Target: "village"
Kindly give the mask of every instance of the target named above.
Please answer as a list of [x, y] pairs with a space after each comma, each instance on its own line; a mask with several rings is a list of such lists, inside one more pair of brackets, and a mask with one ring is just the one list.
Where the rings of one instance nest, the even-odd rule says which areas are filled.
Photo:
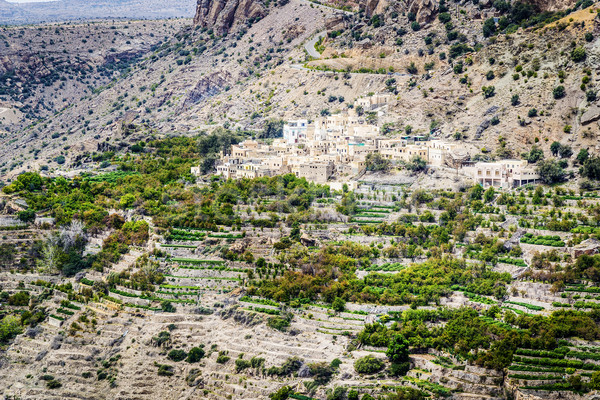
[[[283, 138], [264, 140], [246, 140], [236, 145], [232, 145], [229, 154], [222, 153], [216, 168], [216, 174], [226, 179], [269, 177], [289, 173], [315, 183], [327, 183], [336, 188], [344, 184], [353, 185], [366, 171], [372, 171], [368, 164], [368, 156], [377, 155], [379, 159], [388, 160], [391, 166], [402, 166], [415, 161], [441, 171], [449, 170], [465, 180], [487, 187], [510, 188], [538, 182], [539, 176], [526, 160], [502, 160], [491, 162], [473, 161], [471, 151], [460, 141], [449, 142], [434, 135], [405, 135], [392, 137], [384, 135], [372, 116], [384, 116], [393, 97], [389, 94], [374, 94], [359, 99], [343, 113], [318, 117], [313, 121], [302, 119], [287, 121], [283, 128]], [[191, 173], [200, 176], [200, 167], [193, 167]]]

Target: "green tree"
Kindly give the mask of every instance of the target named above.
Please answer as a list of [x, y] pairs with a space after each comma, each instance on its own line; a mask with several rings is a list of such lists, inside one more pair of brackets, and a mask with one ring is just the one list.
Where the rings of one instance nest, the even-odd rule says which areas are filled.
[[589, 157], [584, 161], [583, 166], [580, 171], [580, 174], [584, 177], [594, 180], [600, 180], [600, 157], [595, 156]]
[[10, 315], [3, 318], [0, 322], [0, 343], [5, 343], [12, 339], [23, 331], [18, 317]]
[[586, 92], [586, 100], [590, 103], [595, 102], [597, 98], [597, 91], [591, 89]]
[[367, 171], [380, 172], [378, 171], [384, 172], [388, 172], [391, 166], [391, 161], [382, 157], [382, 155], [378, 153], [369, 153], [366, 157], [365, 162], [365, 166]]
[[371, 355], [367, 355], [367, 356], [360, 358], [354, 362], [354, 367], [357, 373], [364, 374], [372, 374], [376, 373], [380, 371], [385, 367], [383, 361]]
[[346, 305], [345, 301], [341, 298], [340, 297], [336, 297], [333, 302], [332, 304], [332, 308], [337, 312], [342, 312], [346, 309]]
[[28, 209], [24, 211], [19, 211], [17, 214], [18, 219], [23, 222], [25, 223], [29, 223], [34, 222], [36, 218], [36, 214], [34, 210], [30, 209]]
[[391, 363], [403, 363], [409, 361], [409, 343], [407, 339], [401, 334], [397, 334], [390, 339], [387, 350], [386, 351], [386, 355]]
[[445, 24], [451, 21], [451, 15], [447, 12], [441, 12], [438, 16], [439, 21], [444, 24]]
[[471, 200], [481, 200], [483, 195], [484, 191], [483, 187], [480, 185], [476, 185], [471, 188], [469, 196]]
[[523, 154], [523, 158], [527, 160], [530, 163], [536, 163], [539, 161], [544, 159], [544, 154], [543, 150], [539, 147], [534, 145], [530, 151], [529, 153], [525, 153]]
[[489, 37], [495, 34], [497, 27], [494, 19], [493, 18], [489, 18], [484, 22], [483, 29], [483, 33], [484, 37]]
[[414, 156], [411, 160], [406, 166], [407, 169], [416, 172], [424, 171], [426, 169], [427, 165], [426, 161], [419, 156]]
[[580, 150], [576, 158], [576, 160], [579, 164], [583, 165], [588, 158], [589, 156], [589, 151], [586, 149], [584, 148]]
[[288, 399], [290, 395], [294, 393], [294, 392], [291, 387], [287, 386], [284, 386], [275, 392], [269, 395], [269, 399], [272, 400], [284, 400]]
[[559, 150], [560, 151], [558, 151], [561, 158], [569, 158], [572, 156], [573, 152], [572, 148], [570, 146], [566, 145], [560, 145]]
[[484, 201], [488, 203], [489, 203], [494, 199], [495, 195], [495, 190], [493, 187], [489, 187], [484, 193]]
[[565, 173], [563, 169], [559, 164], [557, 160], [553, 159], [549, 160], [544, 160], [540, 161], [537, 167], [537, 172], [544, 183], [549, 184], [557, 183], [563, 181], [565, 177]]

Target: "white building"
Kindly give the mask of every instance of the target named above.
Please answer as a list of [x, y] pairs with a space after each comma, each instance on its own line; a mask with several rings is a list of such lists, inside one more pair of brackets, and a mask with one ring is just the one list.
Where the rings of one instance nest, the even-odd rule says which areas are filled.
[[527, 160], [502, 160], [498, 162], [480, 162], [469, 168], [471, 176], [476, 182], [484, 187], [496, 187], [507, 188], [516, 187], [532, 183], [536, 183], [540, 178], [534, 168], [528, 166]]
[[307, 138], [308, 122], [307, 120], [297, 120], [291, 121], [284, 125], [283, 130], [283, 136], [287, 143], [292, 144], [298, 143], [298, 142]]

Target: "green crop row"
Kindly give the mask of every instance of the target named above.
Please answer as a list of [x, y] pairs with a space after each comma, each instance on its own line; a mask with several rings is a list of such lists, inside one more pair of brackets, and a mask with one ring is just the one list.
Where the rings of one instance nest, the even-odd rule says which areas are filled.
[[522, 267], [527, 267], [527, 265], [524, 260], [520, 259], [514, 259], [506, 257], [507, 258], [499, 258], [498, 261], [502, 263], [519, 266]]
[[545, 309], [544, 307], [540, 306], [532, 305], [527, 303], [510, 301], [505, 301], [506, 304], [511, 304], [521, 306], [530, 310], [539, 311], [541, 311]]
[[169, 261], [180, 263], [195, 264], [201, 264], [220, 265], [224, 265], [225, 263], [224, 261], [216, 260], [205, 260], [197, 259], [177, 258], [173, 258]]

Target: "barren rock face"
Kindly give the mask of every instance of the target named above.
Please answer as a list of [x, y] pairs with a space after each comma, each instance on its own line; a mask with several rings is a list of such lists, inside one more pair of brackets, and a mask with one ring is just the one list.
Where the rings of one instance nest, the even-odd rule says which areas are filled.
[[[416, 18], [419, 23], [426, 23], [430, 22], [436, 17], [438, 0], [405, 0], [398, 3], [401, 9], [404, 9], [415, 14]], [[555, 11], [564, 10], [575, 5], [576, 0], [523, 0], [523, 2], [529, 3], [535, 5], [541, 11]], [[367, 17], [385, 12], [386, 8], [391, 3], [387, 0], [362, 0], [362, 6]], [[489, 8], [493, 6], [493, 0], [480, 0], [479, 4], [481, 8]]]
[[409, 7], [409, 11], [416, 15], [416, 20], [420, 23], [426, 23], [430, 22], [435, 18], [437, 11], [437, 3], [432, 0], [413, 0]]
[[217, 33], [224, 34], [228, 32], [234, 25], [244, 23], [250, 19], [258, 19], [266, 16], [266, 11], [262, 4], [253, 0], [198, 0], [197, 10], [194, 19], [194, 24], [203, 27], [214, 29]]
[[574, 0], [527, 0], [527, 2], [536, 5], [540, 10], [545, 11], [555, 11], [562, 10], [566, 9], [575, 5], [576, 1]]
[[[398, 9], [404, 11], [413, 12], [416, 16], [416, 20], [420, 23], [425, 23], [430, 22], [435, 18], [437, 11], [437, 6], [438, 2], [433, 0], [406, 0], [397, 4]], [[370, 17], [376, 14], [383, 14], [391, 3], [387, 0], [364, 0], [363, 4], [366, 16]]]

